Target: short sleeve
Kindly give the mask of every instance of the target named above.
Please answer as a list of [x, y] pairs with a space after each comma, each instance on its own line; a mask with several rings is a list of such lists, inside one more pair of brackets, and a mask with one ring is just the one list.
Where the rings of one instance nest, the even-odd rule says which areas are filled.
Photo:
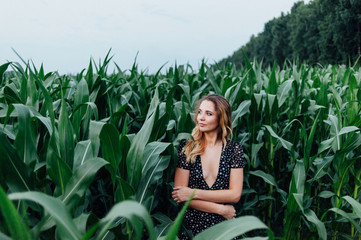
[[188, 170], [190, 170], [190, 163], [187, 163], [186, 158], [185, 152], [184, 152], [183, 148], [186, 144], [186, 141], [185, 141], [181, 143], [178, 149], [178, 156], [177, 167], [180, 168]]
[[231, 168], [244, 168], [245, 166], [245, 159], [243, 149], [240, 143], [236, 142], [234, 142], [232, 150], [231, 149], [232, 153], [230, 154], [232, 154], [231, 165], [230, 163]]

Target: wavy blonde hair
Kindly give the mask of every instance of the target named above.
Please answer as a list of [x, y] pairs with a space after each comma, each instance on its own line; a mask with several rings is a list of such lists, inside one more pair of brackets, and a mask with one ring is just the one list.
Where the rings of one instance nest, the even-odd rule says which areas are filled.
[[227, 141], [232, 133], [232, 112], [231, 107], [228, 101], [223, 97], [219, 95], [215, 94], [208, 94], [199, 100], [196, 106], [195, 111], [195, 115], [193, 120], [196, 124], [195, 128], [193, 129], [192, 134], [193, 140], [190, 139], [184, 147], [183, 150], [187, 158], [186, 162], [194, 163], [197, 155], [204, 153], [205, 149], [204, 133], [200, 131], [197, 121], [198, 110], [202, 102], [206, 100], [213, 102], [218, 116], [219, 122], [218, 135], [218, 139], [221, 139], [225, 148]]

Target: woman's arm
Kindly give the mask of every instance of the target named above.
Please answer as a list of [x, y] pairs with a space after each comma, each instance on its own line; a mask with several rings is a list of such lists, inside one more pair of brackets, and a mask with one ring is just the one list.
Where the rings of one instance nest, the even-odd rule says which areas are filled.
[[[213, 202], [201, 200], [192, 200], [190, 203], [190, 207], [191, 207], [197, 210], [222, 215], [224, 218], [229, 219], [235, 217], [235, 210], [233, 206], [231, 205], [226, 205], [220, 204]], [[183, 200], [185, 201], [188, 200], [190, 196], [194, 190], [188, 188], [189, 178], [189, 170], [181, 169], [182, 168], [177, 168], [176, 167], [174, 184], [175, 188], [186, 188], [190, 190], [190, 193], [187, 199]], [[173, 199], [178, 203], [179, 203], [184, 201], [179, 201], [176, 194], [175, 195], [175, 190], [172, 195]]]
[[192, 200], [190, 203], [190, 207], [197, 210], [210, 213], [214, 213], [222, 216], [226, 219], [231, 219], [235, 217], [236, 215], [235, 208], [231, 205], [225, 205], [217, 203], [207, 201], [199, 200]]
[[[241, 196], [243, 185], [243, 168], [231, 168], [230, 175], [230, 180], [229, 189], [225, 190], [202, 190], [196, 189], [195, 194], [193, 198], [195, 200], [203, 200], [212, 202], [217, 203], [217, 202], [226, 203], [235, 203], [239, 201]], [[173, 197], [176, 202], [183, 202], [187, 200], [195, 189], [188, 188], [188, 181], [186, 185], [177, 185], [175, 181], [174, 193], [173, 191]], [[189, 171], [188, 174], [189, 177]]]

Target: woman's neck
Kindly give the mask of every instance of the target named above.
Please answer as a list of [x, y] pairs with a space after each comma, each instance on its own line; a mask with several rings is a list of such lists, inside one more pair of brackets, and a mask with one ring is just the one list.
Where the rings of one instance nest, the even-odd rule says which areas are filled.
[[221, 143], [221, 141], [218, 137], [218, 133], [216, 132], [213, 132], [209, 133], [204, 133], [204, 139], [206, 146], [213, 147]]

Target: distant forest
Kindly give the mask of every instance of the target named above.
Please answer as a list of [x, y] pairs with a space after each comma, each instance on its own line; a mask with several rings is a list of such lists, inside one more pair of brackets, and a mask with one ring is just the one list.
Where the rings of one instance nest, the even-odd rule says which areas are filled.
[[219, 64], [222, 65], [232, 62], [238, 67], [244, 64], [243, 50], [250, 60], [254, 59], [263, 60], [263, 66], [271, 65], [275, 60], [278, 64], [282, 64], [287, 60], [305, 62], [309, 64], [314, 64], [318, 63], [325, 64], [354, 63], [360, 55], [361, 49], [361, 0], [311, 0], [307, 5], [302, 1], [296, 2], [287, 14], [282, 13], [280, 17], [274, 19], [266, 23], [263, 31], [256, 36], [253, 35], [248, 43], [235, 52], [230, 56], [220, 61]]

